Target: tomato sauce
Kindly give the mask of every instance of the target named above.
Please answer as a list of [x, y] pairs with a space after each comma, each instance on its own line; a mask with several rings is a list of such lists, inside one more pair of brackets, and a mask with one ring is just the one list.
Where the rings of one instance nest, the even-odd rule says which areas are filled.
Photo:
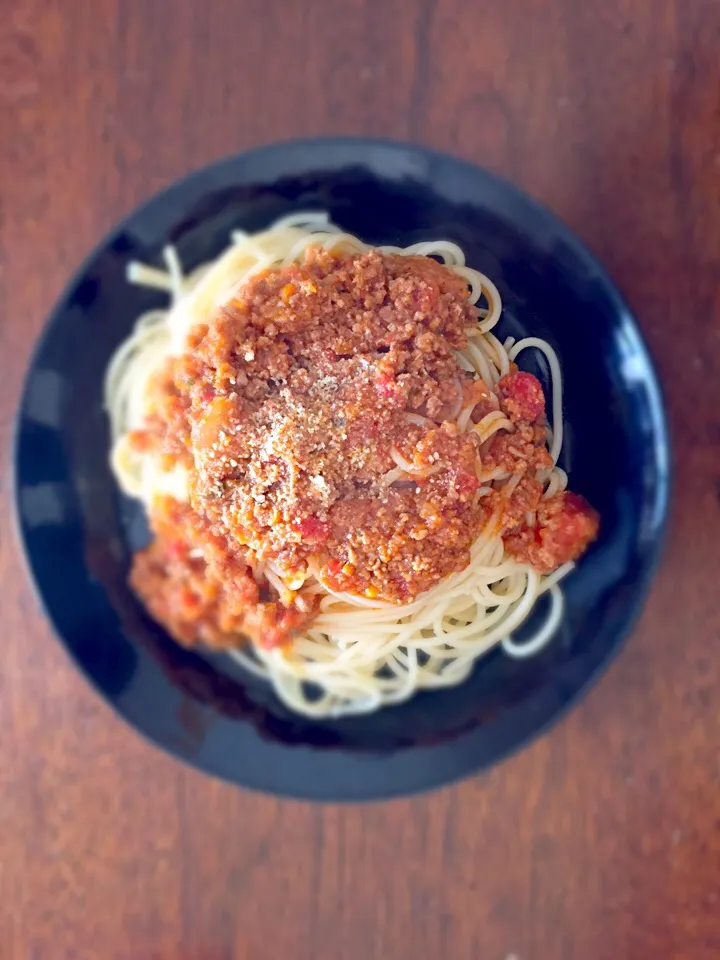
[[[469, 564], [471, 545], [494, 513], [501, 515], [509, 553], [545, 572], [580, 554], [597, 532], [597, 517], [583, 501], [568, 494], [541, 503], [535, 472], [553, 466], [545, 445], [545, 400], [538, 380], [513, 368], [494, 391], [459, 368], [455, 353], [467, 345], [465, 329], [477, 323], [477, 310], [469, 301], [464, 280], [430, 258], [369, 253], [344, 258], [311, 248], [301, 263], [253, 277], [232, 301], [193, 331], [187, 355], [169, 360], [152, 384], [152, 412], [145, 429], [133, 436], [138, 448], [153, 449], [164, 463], [181, 462], [191, 471], [190, 505], [159, 504], [152, 517], [156, 541], [134, 561], [133, 584], [155, 617], [182, 641], [236, 646], [239, 632], [267, 646], [282, 642], [309, 623], [315, 607], [302, 592], [278, 591], [255, 573], [268, 563], [286, 582], [312, 574], [333, 590], [402, 604]], [[458, 411], [475, 405], [473, 419], [501, 409], [514, 425], [483, 443], [477, 431], [458, 427]], [[481, 476], [488, 471], [521, 477], [511, 494], [481, 492]]]

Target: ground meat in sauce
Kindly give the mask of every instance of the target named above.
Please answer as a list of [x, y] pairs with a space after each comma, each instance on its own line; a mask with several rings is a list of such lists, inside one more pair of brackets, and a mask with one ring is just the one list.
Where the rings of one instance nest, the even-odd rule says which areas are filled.
[[191, 507], [168, 498], [164, 498], [155, 505], [151, 518], [154, 537], [149, 546], [135, 555], [130, 578], [131, 585], [154, 618], [163, 624], [178, 641], [189, 647], [199, 642], [209, 647], [224, 648], [237, 646], [239, 633], [263, 639], [264, 646], [271, 647], [286, 640], [288, 635], [307, 625], [314, 615], [316, 605], [304, 598], [300, 609], [297, 595], [289, 590], [283, 602], [264, 595], [267, 591], [258, 585], [241, 552], [233, 550], [229, 542], [217, 536]]
[[577, 559], [597, 535], [599, 523], [597, 515], [584, 498], [571, 492], [564, 492], [539, 502], [537, 509], [537, 521], [535, 525], [520, 524], [517, 529], [505, 534], [503, 539], [506, 550], [517, 559], [532, 566], [542, 573], [550, 573], [560, 565]]
[[[286, 578], [310, 570], [331, 588], [398, 603], [406, 602], [468, 564], [471, 545], [494, 510], [511, 533], [506, 542], [510, 553], [542, 570], [553, 569], [575, 550], [578, 555], [597, 532], [597, 517], [572, 501], [539, 503], [542, 490], [533, 473], [553, 466], [545, 446], [545, 413], [542, 389], [535, 378], [514, 368], [500, 381], [496, 393], [461, 370], [453, 352], [467, 345], [464, 330], [478, 321], [463, 280], [433, 259], [371, 253], [341, 258], [320, 250], [310, 250], [302, 263], [254, 277], [235, 299], [193, 332], [190, 352], [169, 362], [153, 383], [153, 412], [145, 430], [133, 437], [138, 446], [151, 444], [168, 465], [180, 458], [191, 470], [191, 508], [181, 522], [183, 548], [169, 546], [168, 522], [156, 521], [156, 542], [137, 559], [132, 581], [150, 609], [181, 641], [228, 645], [239, 631], [271, 646], [305, 626], [312, 612], [298, 608], [296, 597], [261, 597], [251, 568], [270, 561]], [[494, 435], [483, 446], [476, 431], [461, 432], [454, 421], [461, 408], [477, 403], [473, 419], [500, 408], [515, 426]], [[498, 475], [523, 474], [510, 499], [496, 492], [480, 498], [481, 476], [493, 471]]]

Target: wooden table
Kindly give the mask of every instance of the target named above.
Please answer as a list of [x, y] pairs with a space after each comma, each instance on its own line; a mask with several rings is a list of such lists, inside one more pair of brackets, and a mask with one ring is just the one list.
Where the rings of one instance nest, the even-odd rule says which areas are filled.
[[[4, 0], [0, 5], [0, 422], [3, 513], [0, 560], [3, 638], [0, 680], [0, 958], [111, 958], [417, 960], [709, 960], [720, 957], [720, 9], [718, 0], [313, 0]], [[622, 656], [583, 704], [550, 735], [491, 773], [429, 796], [383, 805], [323, 808], [251, 795], [204, 778], [158, 753], [123, 726], [77, 676], [37, 610], [11, 533], [8, 447], [21, 377], [34, 339], [70, 271], [116, 219], [171, 180], [216, 157], [267, 141], [324, 133], [366, 134], [419, 140], [485, 165], [512, 179], [557, 212], [595, 249], [637, 310], [665, 385], [675, 444], [675, 494], [667, 554], [642, 622]]]

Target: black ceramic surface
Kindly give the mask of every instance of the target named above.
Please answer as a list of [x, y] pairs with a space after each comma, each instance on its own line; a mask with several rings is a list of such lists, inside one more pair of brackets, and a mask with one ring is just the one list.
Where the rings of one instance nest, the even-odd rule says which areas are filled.
[[[160, 746], [205, 771], [252, 788], [297, 797], [356, 800], [398, 795], [436, 786], [496, 762], [543, 729], [583, 692], [625, 638], [639, 611], [657, 561], [668, 501], [668, 440], [658, 384], [633, 318], [603, 270], [569, 231], [515, 188], [467, 164], [418, 147], [363, 140], [328, 140], [277, 145], [225, 160], [172, 186], [132, 214], [90, 256], [55, 309], [33, 358], [19, 414], [16, 437], [16, 495], [20, 534], [39, 595], [60, 639], [96, 689], [127, 721]], [[141, 510], [119, 495], [107, 464], [109, 434], [100, 394], [108, 359], [142, 311], [167, 303], [163, 294], [128, 286], [124, 274], [129, 259], [159, 264], [162, 245], [174, 242], [187, 269], [220, 253], [234, 227], [256, 231], [290, 210], [326, 209], [339, 224], [372, 243], [406, 244], [431, 237], [458, 241], [471, 264], [495, 279], [505, 303], [502, 334], [535, 334], [553, 343], [564, 371], [566, 438], [561, 462], [570, 472], [572, 489], [584, 494], [602, 514], [601, 538], [565, 582], [566, 613], [559, 633], [544, 653], [527, 660], [513, 660], [496, 651], [479, 662], [471, 678], [458, 688], [420, 694], [408, 703], [364, 717], [318, 722], [292, 715], [261, 682], [249, 679], [225, 657], [183, 651], [146, 617], [125, 583], [131, 554], [147, 534]]]

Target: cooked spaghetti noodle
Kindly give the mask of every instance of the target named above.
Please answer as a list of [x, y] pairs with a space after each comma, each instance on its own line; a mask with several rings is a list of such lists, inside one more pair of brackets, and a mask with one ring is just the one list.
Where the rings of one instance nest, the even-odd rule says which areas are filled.
[[[419, 689], [454, 685], [467, 678], [477, 658], [499, 643], [514, 658], [534, 655], [550, 640], [563, 614], [560, 581], [595, 534], [598, 520], [582, 499], [566, 493], [567, 475], [556, 465], [562, 444], [562, 377], [553, 347], [537, 338], [499, 340], [493, 333], [502, 311], [500, 294], [490, 279], [467, 265], [458, 245], [440, 240], [399, 247], [371, 247], [317, 213], [286, 216], [258, 235], [236, 232], [221, 258], [184, 276], [174, 247], [164, 250], [165, 270], [130, 264], [129, 281], [168, 292], [171, 309], [146, 312], [110, 362], [105, 382], [113, 442], [111, 464], [122, 490], [143, 502], [162, 550], [139, 559], [132, 583], [150, 610], [180, 642], [221, 646], [249, 670], [268, 679], [285, 704], [303, 714], [319, 717], [365, 712], [406, 699]], [[549, 364], [553, 428], [545, 423], [542, 390], [534, 377], [517, 371], [516, 360], [525, 349], [540, 349]], [[393, 440], [386, 451], [380, 435], [359, 449], [353, 426], [373, 434], [372, 418], [361, 419], [369, 395]], [[511, 638], [544, 593], [550, 594], [549, 616], [522, 646]], [[314, 312], [319, 301], [334, 312], [334, 352], [325, 357]], [[213, 382], [191, 365], [197, 353], [208, 357], [211, 342]], [[387, 344], [369, 343], [363, 324], [387, 334]], [[332, 492], [333, 469], [352, 493]], [[382, 529], [377, 526], [388, 502], [395, 511]], [[267, 377], [256, 354], [273, 357]], [[346, 394], [343, 377], [351, 380], [359, 400]], [[309, 342], [307, 357], [292, 344]], [[436, 317], [445, 310], [447, 331]]]

